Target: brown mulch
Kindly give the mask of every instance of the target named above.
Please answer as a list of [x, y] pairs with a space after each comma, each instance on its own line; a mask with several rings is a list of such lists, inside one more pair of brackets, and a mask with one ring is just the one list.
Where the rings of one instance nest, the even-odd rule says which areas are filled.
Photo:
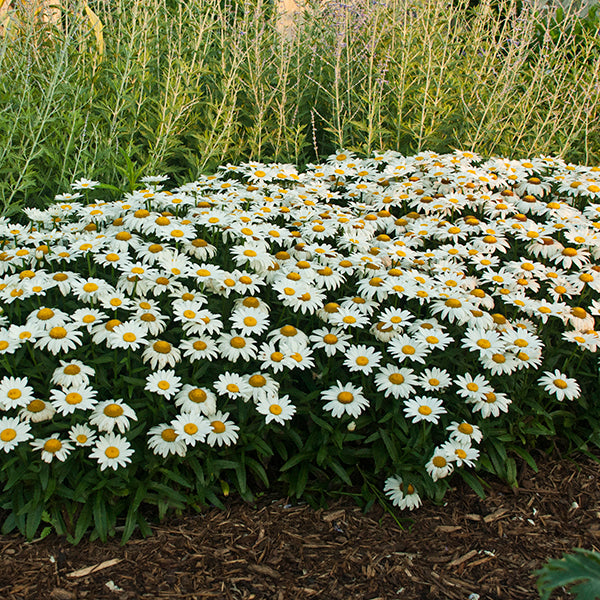
[[[413, 600], [417, 599], [484, 600], [538, 599], [533, 573], [549, 558], [556, 558], [575, 547], [600, 550], [600, 463], [578, 455], [577, 460], [540, 458], [538, 474], [523, 465], [517, 490], [493, 480], [484, 501], [461, 483], [447, 494], [443, 506], [427, 505], [412, 513], [394, 511], [401, 525], [379, 506], [365, 514], [350, 501], [336, 501], [326, 510], [313, 510], [306, 505], [290, 504], [287, 499], [261, 498], [254, 507], [232, 498], [226, 511], [207, 509], [205, 513], [170, 519], [153, 528], [153, 537], [132, 539], [123, 547], [117, 540], [101, 543], [84, 541], [74, 548], [53, 535], [29, 544], [17, 535], [0, 536], [0, 598], [14, 600], [63, 600], [206, 599], [308, 599]], [[553, 595], [556, 599], [571, 597], [564, 592]]]

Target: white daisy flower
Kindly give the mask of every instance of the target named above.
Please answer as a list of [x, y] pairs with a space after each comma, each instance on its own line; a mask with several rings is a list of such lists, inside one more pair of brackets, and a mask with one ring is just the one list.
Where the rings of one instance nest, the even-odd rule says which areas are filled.
[[229, 446], [237, 441], [239, 428], [234, 422], [228, 420], [229, 413], [222, 413], [221, 411], [217, 411], [216, 413], [207, 417], [211, 426], [211, 430], [208, 434], [206, 441], [207, 444], [214, 447], [216, 445], [220, 446], [225, 445]]
[[441, 447], [437, 447], [431, 459], [426, 463], [426, 469], [433, 481], [437, 481], [438, 479], [445, 478], [453, 472], [454, 468], [447, 451]]
[[159, 370], [154, 373], [150, 374], [146, 377], [146, 384], [144, 389], [158, 394], [168, 399], [170, 399], [178, 393], [181, 388], [181, 378], [176, 375], [174, 370]]
[[379, 369], [379, 372], [375, 375], [374, 380], [377, 390], [384, 393], [385, 397], [393, 396], [395, 398], [407, 398], [414, 393], [418, 384], [418, 379], [414, 374], [414, 370], [409, 368], [400, 368], [393, 364], [389, 364]]
[[89, 378], [95, 376], [95, 370], [78, 360], [73, 359], [69, 361], [60, 360], [60, 367], [54, 370], [51, 380], [51, 383], [64, 387], [74, 388], [89, 385]]
[[77, 446], [91, 446], [96, 440], [96, 431], [84, 424], [74, 424], [69, 431], [69, 439]]
[[416, 423], [420, 421], [425, 421], [437, 424], [439, 420], [439, 416], [447, 413], [441, 400], [437, 398], [426, 396], [416, 396], [415, 398], [404, 401], [404, 407], [403, 411], [407, 418], [412, 419], [411, 423]]
[[450, 439], [456, 439], [461, 445], [469, 445], [473, 442], [480, 443], [483, 437], [481, 430], [476, 426], [464, 421], [458, 422], [453, 420], [450, 425], [445, 429], [450, 432]]
[[182, 340], [180, 346], [180, 350], [183, 351], [183, 356], [189, 359], [192, 363], [199, 360], [204, 360], [211, 361], [219, 357], [219, 353], [216, 342], [208, 336], [197, 336], [192, 338]]
[[27, 406], [29, 402], [35, 399], [34, 395], [34, 391], [32, 387], [28, 385], [28, 380], [26, 377], [20, 378], [5, 376], [0, 381], [0, 408], [3, 410], [10, 410], [15, 408], [19, 408]]
[[38, 399], [33, 399], [23, 408], [19, 412], [19, 418], [23, 421], [36, 423], [51, 420], [56, 412], [56, 410], [51, 403]]
[[261, 345], [257, 358], [261, 363], [261, 369], [271, 369], [276, 373], [288, 369], [294, 368], [295, 364], [293, 359], [286, 352], [286, 347], [281, 348], [276, 344], [272, 342], [266, 342]]
[[78, 324], [74, 323], [62, 323], [64, 324], [55, 326], [45, 332], [46, 333], [35, 342], [35, 347], [43, 350], [47, 350], [54, 355], [67, 353], [67, 352], [76, 348], [82, 344], [82, 332], [78, 330]]
[[99, 437], [95, 444], [94, 448], [89, 456], [96, 459], [102, 472], [107, 468], [115, 470], [120, 467], [124, 467], [131, 462], [131, 456], [135, 453], [129, 442], [126, 438], [120, 435], [112, 433], [107, 434]]
[[331, 412], [332, 416], [340, 419], [344, 414], [348, 414], [354, 417], [358, 417], [369, 405], [369, 401], [363, 396], [363, 388], [359, 386], [357, 387], [349, 383], [343, 384], [338, 380], [335, 385], [330, 387], [321, 393], [321, 398], [328, 403], [323, 406], [324, 410]]
[[132, 321], [127, 321], [114, 327], [107, 337], [106, 342], [107, 347], [113, 349], [121, 348], [136, 351], [142, 346], [145, 346], [149, 343], [146, 337], [146, 328], [140, 324]]
[[284, 425], [286, 421], [291, 419], [296, 412], [296, 408], [291, 402], [288, 395], [286, 395], [279, 397], [275, 394], [269, 394], [262, 397], [257, 404], [256, 408], [259, 413], [265, 415], [265, 421], [267, 424], [273, 421], [279, 424]]
[[543, 386], [544, 390], [550, 394], [554, 395], [560, 401], [565, 399], [572, 400], [579, 398], [581, 390], [576, 380], [568, 377], [559, 370], [557, 369], [553, 372], [545, 371], [543, 375], [538, 381], [540, 386]]
[[177, 363], [181, 361], [181, 351], [169, 342], [165, 340], [149, 340], [148, 344], [144, 350], [141, 357], [143, 362], [149, 363], [152, 369], [161, 369], [167, 366], [174, 367]]
[[185, 442], [175, 431], [172, 424], [164, 423], [150, 428], [147, 434], [149, 438], [147, 443], [149, 448], [157, 455], [165, 458], [170, 454], [176, 454], [182, 457], [186, 455], [187, 451], [187, 446]]
[[237, 330], [244, 336], [259, 335], [268, 329], [269, 325], [269, 321], [268, 314], [259, 309], [242, 306], [234, 311], [231, 316], [231, 323], [232, 329]]
[[508, 412], [508, 407], [512, 402], [505, 394], [492, 391], [483, 394], [483, 398], [473, 399], [468, 398], [466, 402], [473, 404], [472, 412], [480, 412], [483, 418], [488, 418], [489, 416], [498, 417], [501, 412]]
[[388, 350], [390, 354], [400, 361], [408, 360], [425, 364], [425, 359], [429, 352], [429, 348], [414, 336], [404, 334], [396, 337], [391, 340], [388, 345]]
[[349, 341], [352, 339], [352, 336], [346, 334], [339, 328], [322, 328], [320, 329], [313, 330], [309, 338], [313, 349], [322, 349], [328, 357], [333, 356], [338, 353], [344, 353], [350, 345]]
[[369, 346], [363, 345], [352, 345], [346, 350], [345, 354], [346, 358], [343, 364], [352, 372], [358, 371], [368, 376], [379, 364], [382, 357], [382, 353]]
[[95, 425], [99, 431], [103, 431], [112, 432], [116, 426], [121, 433], [125, 433], [130, 428], [130, 420], [137, 420], [136, 412], [121, 399], [111, 399], [101, 402], [95, 406], [89, 420], [90, 424]]
[[4, 450], [7, 453], [13, 450], [20, 443], [33, 438], [33, 436], [30, 432], [32, 426], [27, 422], [20, 422], [19, 417], [0, 417], [0, 449]]
[[226, 373], [219, 375], [213, 386], [219, 395], [226, 396], [232, 399], [242, 398], [245, 402], [252, 397], [253, 392], [252, 387], [248, 384], [243, 376], [236, 373], [226, 372]]
[[401, 476], [397, 475], [387, 478], [384, 487], [384, 492], [396, 507], [402, 510], [406, 509], [413, 510], [421, 506], [422, 501], [416, 490], [412, 484], [405, 484]]
[[456, 439], [450, 439], [441, 446], [442, 449], [446, 451], [451, 461], [456, 463], [456, 466], [461, 467], [465, 465], [469, 467], [475, 467], [476, 462], [479, 457], [479, 450], [470, 446], [470, 441], [466, 444]]
[[450, 386], [452, 381], [449, 373], [444, 369], [435, 368], [425, 369], [420, 375], [419, 380], [419, 384], [424, 390], [429, 391], [443, 390], [449, 386]]
[[189, 446], [195, 446], [197, 442], [203, 442], [211, 430], [210, 420], [199, 412], [190, 412], [178, 415], [171, 423], [174, 431], [183, 442]]
[[205, 415], [212, 414], [216, 411], [216, 397], [214, 393], [207, 388], [194, 386], [189, 384], [185, 384], [175, 397], [175, 403], [180, 409], [182, 413], [195, 412], [200, 412]]
[[72, 443], [60, 439], [57, 435], [56, 435], [41, 439], [36, 439], [30, 443], [34, 450], [41, 450], [41, 457], [44, 462], [49, 463], [55, 458], [61, 462], [65, 461], [67, 457], [73, 449]]
[[82, 385], [80, 386], [60, 389], [54, 389], [50, 391], [50, 397], [53, 408], [60, 414], [64, 416], [72, 414], [77, 410], [91, 410], [98, 402], [95, 397], [98, 392], [92, 388]]

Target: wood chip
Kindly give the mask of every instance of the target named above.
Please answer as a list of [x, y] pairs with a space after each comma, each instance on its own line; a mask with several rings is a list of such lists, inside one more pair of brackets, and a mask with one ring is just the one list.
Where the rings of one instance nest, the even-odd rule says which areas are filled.
[[110, 567], [120, 563], [123, 559], [118, 558], [116, 559], [112, 559], [98, 563], [94, 565], [80, 569], [67, 574], [66, 576], [70, 578], [79, 578], [84, 577], [93, 573]]
[[451, 567], [459, 565], [464, 562], [477, 555], [477, 550], [471, 550], [462, 556], [458, 558], [447, 564], [448, 567]]

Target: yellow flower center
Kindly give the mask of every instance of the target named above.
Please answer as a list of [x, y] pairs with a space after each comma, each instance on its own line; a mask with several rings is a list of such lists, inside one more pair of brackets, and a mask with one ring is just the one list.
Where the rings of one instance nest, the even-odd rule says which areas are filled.
[[5, 350], [9, 347], [9, 343], [8, 342], [4, 340], [0, 340], [0, 351], [4, 351]]
[[174, 430], [173, 428], [165, 428], [161, 433], [161, 437], [163, 441], [168, 442], [173, 442], [177, 439], [178, 435]]
[[163, 246], [159, 244], [151, 244], [148, 248], [148, 250], [152, 253], [158, 253], [162, 251], [163, 250]]
[[583, 319], [587, 317], [587, 313], [584, 308], [578, 307], [574, 307], [571, 312], [573, 316], [579, 319]]
[[456, 456], [463, 460], [467, 458], [467, 453], [461, 448], [459, 448], [455, 450], [455, 452]]
[[239, 388], [238, 385], [233, 383], [229, 383], [226, 387], [227, 390], [232, 393], [237, 393], [239, 392]]
[[562, 389], [566, 389], [568, 386], [567, 382], [562, 379], [558, 379], [558, 378], [553, 380], [553, 383], [557, 388]]
[[55, 314], [53, 310], [49, 308], [44, 308], [39, 310], [37, 314], [37, 318], [40, 320], [48, 320], [52, 318]]
[[497, 398], [495, 393], [491, 392], [489, 392], [484, 394], [486, 402], [488, 403], [492, 403], [496, 402]]
[[254, 387], [262, 387], [266, 385], [267, 381], [265, 377], [259, 374], [258, 374], [251, 376], [249, 379], [249, 384]]
[[110, 253], [105, 256], [106, 260], [110, 262], [115, 262], [119, 260], [119, 255], [115, 253]]
[[235, 336], [237, 337], [233, 337], [230, 341], [230, 345], [235, 348], [239, 349], [244, 347], [246, 346], [246, 342], [243, 337]]
[[152, 322], [156, 321], [156, 317], [151, 313], [145, 313], [140, 316], [140, 319], [145, 322]]
[[123, 408], [119, 405], [115, 403], [111, 403], [104, 408], [103, 413], [107, 416], [112, 418], [116, 418], [122, 416], [124, 412]]
[[476, 383], [472, 382], [468, 382], [470, 383], [467, 383], [466, 388], [470, 391], [474, 392], [478, 391], [479, 387]]
[[158, 382], [157, 387], [162, 390], [167, 390], [170, 388], [170, 384], [169, 382], [165, 380], [162, 380]]
[[62, 339], [66, 337], [67, 336], [67, 332], [65, 328], [58, 326], [57, 327], [53, 327], [49, 332], [49, 336], [54, 339]]
[[123, 334], [123, 340], [126, 342], [130, 343], [134, 342], [137, 338], [135, 334], [131, 332], [125, 332], [127, 333]]
[[194, 435], [198, 432], [198, 428], [196, 424], [192, 423], [187, 423], [183, 428], [184, 432], [189, 435]]
[[110, 446], [105, 449], [105, 456], [110, 459], [114, 459], [118, 457], [120, 454], [120, 452], [118, 448], [114, 446]]
[[211, 422], [211, 425], [214, 433], [219, 434], [225, 432], [226, 428], [225, 424], [221, 421], [216, 420]]
[[244, 275], [239, 278], [240, 283], [245, 284], [243, 285], [248, 285], [252, 284], [252, 280], [253, 281], [251, 277]]
[[502, 364], [506, 362], [506, 357], [503, 355], [499, 353], [496, 353], [492, 355], [492, 360], [497, 364]]
[[60, 440], [54, 438], [50, 438], [52, 439], [47, 440], [44, 445], [43, 448], [46, 452], [51, 453], [53, 454], [57, 452], [62, 448], [62, 444]]
[[0, 432], [0, 440], [4, 442], [9, 442], [15, 439], [17, 435], [17, 433], [15, 429], [10, 428], [6, 428]]
[[369, 365], [369, 360], [367, 357], [363, 356], [360, 356], [356, 358], [356, 364], [360, 366], [366, 366], [368, 363]]
[[484, 349], [488, 349], [491, 347], [491, 343], [486, 339], [481, 339], [476, 342], [476, 345]]
[[343, 317], [342, 321], [347, 324], [352, 324], [356, 323], [357, 319], [353, 316], [352, 315], [348, 315], [344, 317]]
[[28, 404], [27, 409], [29, 412], [36, 413], [43, 411], [45, 408], [45, 403], [38, 399], [34, 399], [36, 400], [33, 400]]
[[167, 354], [171, 352], [172, 347], [170, 343], [166, 341], [160, 340], [158, 341], [157, 341], [153, 344], [153, 348], [155, 352], [163, 354]]
[[418, 411], [420, 414], [425, 415], [430, 415], [432, 412], [432, 408], [426, 405], [421, 405], [423, 406], [419, 406]]
[[159, 285], [168, 285], [170, 282], [168, 278], [164, 277], [161, 276], [156, 279], [156, 283]]
[[404, 345], [401, 350], [403, 354], [410, 355], [412, 355], [416, 353], [416, 349], [413, 346], [409, 345]]
[[284, 359], [284, 355], [280, 352], [275, 352], [271, 354], [270, 357], [273, 362], [280, 362]]
[[188, 392], [188, 397], [192, 402], [197, 403], [202, 403], [206, 401], [207, 395], [205, 391], [199, 388], [196, 388]]
[[83, 398], [80, 393], [74, 392], [70, 392], [72, 393], [68, 393], [65, 397], [65, 401], [70, 405], [74, 405], [78, 404], [82, 402]]
[[467, 435], [471, 435], [472, 434], [474, 430], [472, 426], [468, 423], [464, 422], [459, 425], [457, 429], [462, 433]]
[[337, 397], [338, 402], [342, 403], [343, 404], [347, 404], [351, 403], [354, 399], [353, 393], [345, 391], [344, 392], [340, 392]]
[[388, 380], [394, 385], [400, 385], [404, 383], [405, 379], [403, 375], [399, 373], [393, 373], [388, 376]]
[[458, 308], [462, 306], [462, 304], [460, 300], [451, 298], [447, 300], [446, 299], [445, 304], [446, 306], [452, 308]]
[[196, 340], [192, 345], [194, 349], [198, 351], [202, 351], [206, 350], [207, 346], [206, 342], [205, 342], [201, 340]]
[[282, 412], [282, 407], [276, 404], [272, 404], [271, 406], [270, 404], [269, 410], [272, 414], [277, 415], [281, 414]]
[[444, 468], [447, 464], [447, 462], [445, 458], [440, 456], [437, 456], [433, 458], [432, 463], [436, 468]]
[[430, 378], [428, 381], [430, 385], [435, 386], [436, 386], [440, 385], [440, 381], [438, 379], [434, 378]]
[[87, 282], [83, 287], [83, 290], [87, 293], [93, 293], [93, 292], [97, 291], [99, 286], [95, 283], [91, 282]]
[[7, 393], [7, 396], [12, 400], [16, 400], [22, 396], [22, 391], [16, 388], [12, 388], [14, 389], [10, 389]]
[[575, 248], [567, 247], [563, 249], [562, 254], [565, 256], [569, 257], [573, 257], [577, 255], [577, 251]]

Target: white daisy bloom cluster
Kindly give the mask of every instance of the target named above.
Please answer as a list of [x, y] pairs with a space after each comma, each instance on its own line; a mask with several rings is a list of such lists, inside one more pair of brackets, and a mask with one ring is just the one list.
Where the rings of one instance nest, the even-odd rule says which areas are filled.
[[[79, 180], [73, 188], [87, 193], [63, 194], [47, 210], [27, 209], [28, 224], [0, 219], [0, 358], [7, 369], [0, 382], [0, 448], [8, 453], [27, 441], [43, 461], [64, 461], [83, 452], [103, 469], [124, 467], [145, 449], [161, 457], [184, 457], [202, 447], [234, 445], [244, 431], [237, 412], [243, 408], [267, 427], [286, 425], [303, 414], [318, 414], [358, 436], [363, 417], [376, 420], [391, 412], [410, 438], [428, 430], [431, 454], [413, 469], [438, 481], [458, 468], [475, 466], [487, 421], [502, 417], [518, 399], [510, 397], [508, 381], [536, 370], [537, 394], [546, 402], [578, 399], [583, 390], [578, 380], [557, 368], [558, 356], [551, 350], [559, 341], [575, 353], [596, 352], [600, 339], [594, 324], [600, 308], [600, 168], [571, 165], [551, 156], [526, 160], [484, 159], [464, 151], [442, 156], [428, 151], [408, 158], [388, 151], [363, 160], [343, 150], [301, 173], [291, 165], [251, 163], [228, 167], [171, 191], [163, 190], [161, 177], [144, 179], [145, 187], [114, 201], [89, 200], [98, 182]], [[415, 509], [420, 503], [416, 484], [396, 474], [386, 482], [385, 491], [398, 506]], [[16, 365], [42, 354], [51, 371], [25, 377]], [[127, 364], [133, 374], [112, 380], [106, 356]], [[143, 445], [130, 439], [134, 423], [147, 424]], [[322, 386], [317, 397], [303, 398], [315, 385]]]

